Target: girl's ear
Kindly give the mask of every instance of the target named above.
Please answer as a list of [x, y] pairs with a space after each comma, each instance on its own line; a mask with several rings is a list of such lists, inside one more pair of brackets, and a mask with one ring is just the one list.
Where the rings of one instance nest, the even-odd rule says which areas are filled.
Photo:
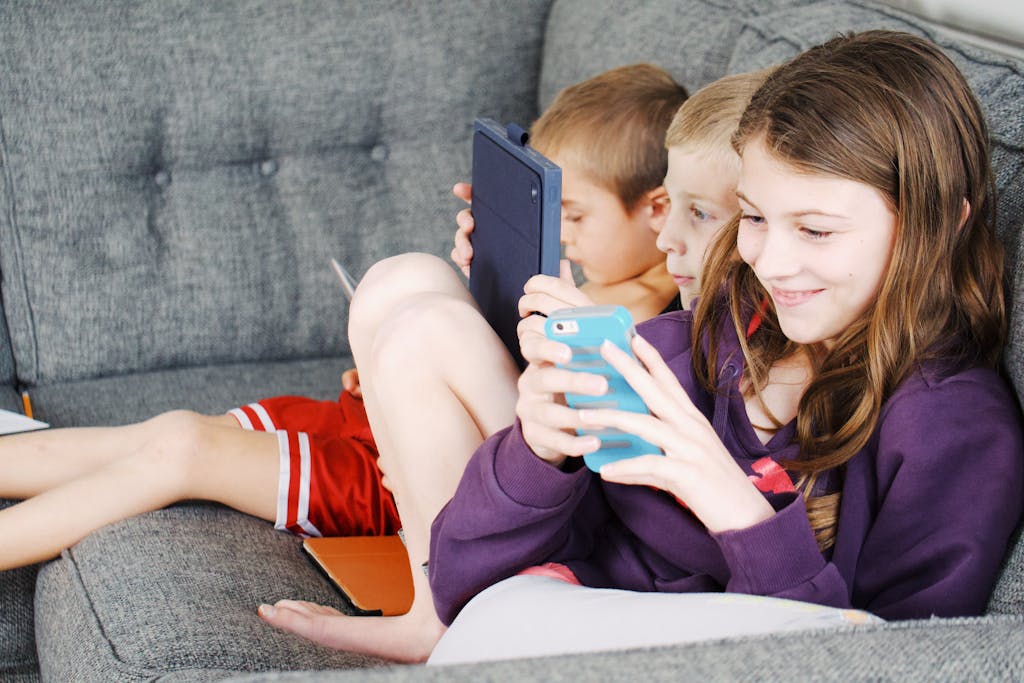
[[662, 185], [659, 186], [647, 192], [641, 200], [641, 205], [647, 213], [649, 227], [656, 233], [660, 233], [664, 227], [669, 212], [670, 204], [668, 194]]
[[962, 203], [960, 216], [957, 230], [962, 230], [970, 216], [971, 212], [971, 208], [970, 204], [966, 198], [963, 198]]

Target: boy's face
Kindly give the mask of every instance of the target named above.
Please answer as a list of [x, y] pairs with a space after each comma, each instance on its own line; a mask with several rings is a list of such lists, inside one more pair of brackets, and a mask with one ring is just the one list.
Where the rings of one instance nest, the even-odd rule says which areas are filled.
[[657, 235], [650, 224], [650, 218], [642, 203], [633, 212], [627, 212], [618, 196], [608, 189], [595, 183], [573, 162], [573, 158], [554, 155], [551, 160], [562, 168], [561, 240], [565, 248], [565, 257], [580, 266], [587, 281], [597, 284], [613, 284], [633, 278], [660, 264], [663, 258], [655, 243]]
[[666, 265], [680, 291], [683, 306], [688, 308], [691, 301], [698, 293], [705, 255], [708, 246], [719, 231], [738, 211], [739, 207], [735, 192], [738, 175], [737, 162], [725, 155], [713, 155], [691, 152], [679, 147], [670, 147], [668, 151], [668, 169], [664, 184], [670, 203], [669, 212], [663, 228], [657, 238], [657, 246], [666, 256]]

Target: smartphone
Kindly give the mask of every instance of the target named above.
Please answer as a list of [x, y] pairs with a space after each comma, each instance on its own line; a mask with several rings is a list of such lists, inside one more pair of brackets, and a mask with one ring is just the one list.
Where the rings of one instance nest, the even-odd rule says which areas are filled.
[[[575, 371], [604, 375], [608, 383], [608, 391], [602, 397], [567, 393], [566, 400], [569, 406], [576, 409], [594, 409], [607, 408], [649, 414], [649, 410], [641, 398], [620, 373], [601, 356], [600, 347], [606, 339], [634, 358], [630, 342], [636, 333], [631, 315], [625, 307], [613, 305], [597, 305], [562, 309], [551, 314], [544, 323], [547, 338], [569, 345], [572, 350], [572, 357], [569, 363], [559, 366]], [[616, 429], [576, 430], [579, 435], [590, 434], [597, 436], [601, 442], [601, 449], [584, 455], [584, 462], [589, 469], [596, 472], [606, 463], [647, 454], [664, 454], [660, 448], [637, 436]]]

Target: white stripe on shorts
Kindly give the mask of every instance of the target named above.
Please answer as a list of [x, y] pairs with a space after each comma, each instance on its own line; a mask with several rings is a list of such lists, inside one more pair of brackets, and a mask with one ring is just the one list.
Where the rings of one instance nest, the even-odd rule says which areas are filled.
[[279, 530], [287, 530], [288, 500], [288, 495], [290, 480], [290, 456], [288, 434], [284, 431], [277, 431], [279, 446], [279, 475], [277, 505], [277, 512], [275, 528]]
[[[298, 499], [295, 522], [305, 533], [299, 535], [304, 537], [313, 536], [319, 537], [323, 535], [316, 526], [308, 520], [310, 497], [311, 465], [311, 454], [308, 433], [298, 432], [300, 466]], [[290, 520], [288, 500], [290, 486], [291, 462], [292, 455], [289, 446], [288, 431], [280, 430], [276, 432], [279, 444], [279, 478], [275, 529], [289, 531]]]
[[322, 536], [318, 529], [308, 520], [310, 499], [311, 465], [311, 453], [308, 433], [300, 432], [298, 436], [301, 456], [300, 467], [300, 484], [297, 517], [297, 524], [307, 533], [312, 536]]
[[234, 408], [228, 411], [230, 415], [234, 416], [239, 423], [242, 429], [249, 430], [254, 430], [254, 426], [246, 413], [240, 408]]
[[253, 403], [248, 406], [255, 412], [261, 423], [264, 431], [273, 432], [276, 428], [269, 414], [263, 406], [258, 403]]

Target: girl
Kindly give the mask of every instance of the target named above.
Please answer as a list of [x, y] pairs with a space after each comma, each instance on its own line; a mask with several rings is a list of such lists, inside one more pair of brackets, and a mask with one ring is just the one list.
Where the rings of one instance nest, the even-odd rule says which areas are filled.
[[[780, 67], [753, 96], [733, 140], [742, 160], [737, 195], [742, 211], [712, 248], [696, 310], [663, 315], [639, 328], [634, 362], [612, 347], [602, 351], [644, 398], [654, 415], [569, 409], [557, 399], [564, 392], [603, 394], [604, 378], [559, 370], [569, 350], [539, 334], [537, 320], [523, 325], [520, 344], [530, 364], [519, 383], [518, 422], [487, 440], [474, 454], [454, 497], [433, 524], [430, 578], [440, 619], [450, 624], [468, 599], [488, 586], [542, 562], [556, 563], [558, 572], [587, 586], [670, 592], [737, 592], [868, 610], [888, 620], [978, 614], [983, 610], [1021, 510], [1024, 473], [1020, 417], [1013, 397], [997, 370], [1005, 323], [999, 246], [991, 230], [992, 186], [983, 114], [961, 74], [935, 45], [906, 33], [870, 32], [830, 40]], [[598, 476], [581, 467], [579, 456], [597, 448], [596, 438], [574, 435], [583, 425], [629, 431], [661, 447], [666, 453], [606, 464]]]

